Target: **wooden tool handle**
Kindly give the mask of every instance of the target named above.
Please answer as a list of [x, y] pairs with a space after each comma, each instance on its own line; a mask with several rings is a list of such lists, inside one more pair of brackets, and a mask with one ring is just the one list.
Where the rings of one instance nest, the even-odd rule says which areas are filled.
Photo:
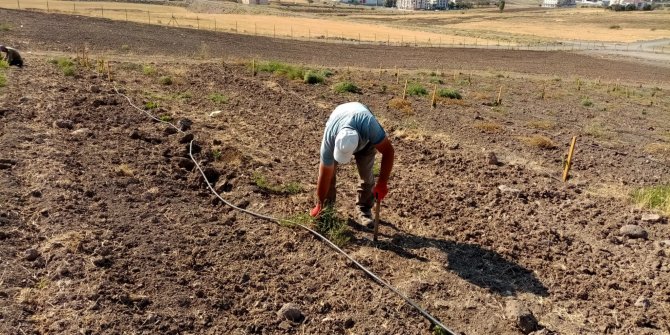
[[380, 219], [380, 202], [381, 201], [377, 200], [375, 206], [375, 213], [374, 230], [373, 241], [377, 241], [378, 232], [378, 228]]

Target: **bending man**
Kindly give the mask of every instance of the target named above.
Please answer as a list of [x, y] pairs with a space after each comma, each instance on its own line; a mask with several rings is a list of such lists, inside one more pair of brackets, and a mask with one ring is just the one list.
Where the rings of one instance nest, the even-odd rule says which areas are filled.
[[[394, 150], [384, 130], [368, 108], [359, 102], [350, 102], [338, 106], [333, 112], [327, 121], [321, 145], [319, 174], [316, 193], [318, 202], [309, 214], [314, 217], [318, 216], [323, 207], [327, 204], [334, 205], [336, 198], [336, 172], [338, 164], [347, 164], [354, 156], [360, 178], [356, 203], [357, 209], [356, 214], [360, 224], [369, 228], [373, 226], [373, 220], [371, 211], [375, 198], [380, 202], [388, 192], [388, 180], [390, 176], [394, 159]], [[382, 156], [380, 173], [376, 185], [373, 170], [374, 162], [376, 151], [380, 152]]]

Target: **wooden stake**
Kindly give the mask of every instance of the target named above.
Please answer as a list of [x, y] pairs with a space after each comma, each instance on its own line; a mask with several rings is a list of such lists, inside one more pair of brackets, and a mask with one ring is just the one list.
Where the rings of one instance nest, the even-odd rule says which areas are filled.
[[546, 83], [543, 83], [541, 97], [542, 101], [543, 100], [545, 99]]
[[396, 84], [399, 84], [399, 70], [397, 66], [395, 66], [395, 72], [396, 80]]
[[382, 72], [382, 67], [380, 64], [379, 69], [379, 76], [381, 80]]
[[432, 93], [431, 107], [434, 108], [436, 107], [436, 96], [437, 84], [434, 85], [433, 95]]
[[252, 62], [252, 77], [255, 76], [256, 72], [255, 67], [255, 59], [253, 59]]
[[107, 71], [108, 79], [110, 82], [113, 81], [112, 76], [111, 65], [109, 61], [107, 63]]
[[501, 95], [503, 87], [502, 84], [499, 89], [498, 95], [496, 101], [496, 105], [499, 105], [501, 101]]
[[378, 238], [378, 229], [380, 218], [380, 202], [381, 201], [377, 200], [375, 206], [375, 219], [374, 226], [373, 241], [375, 241], [376, 242]]
[[571, 166], [571, 162], [576, 142], [576, 136], [573, 136], [569, 150], [567, 160], [565, 164], [565, 165], [562, 178], [564, 182], [566, 182], [568, 178], [569, 173]]
[[408, 79], [407, 78], [404, 86], [402, 101], [403, 100], [407, 99], [406, 98], [406, 92], [408, 83]]

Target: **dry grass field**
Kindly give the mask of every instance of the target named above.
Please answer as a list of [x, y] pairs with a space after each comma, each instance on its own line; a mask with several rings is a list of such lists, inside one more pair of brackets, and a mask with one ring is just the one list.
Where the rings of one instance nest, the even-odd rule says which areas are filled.
[[335, 41], [357, 41], [429, 45], [467, 45], [488, 46], [511, 45], [534, 45], [572, 41], [616, 43], [626, 43], [660, 39], [670, 37], [670, 11], [662, 10], [647, 12], [612, 12], [601, 9], [579, 9], [549, 10], [541, 8], [511, 9], [503, 14], [492, 8], [463, 11], [429, 12], [423, 11], [412, 12], [376, 7], [298, 3], [274, 3], [269, 6], [247, 6], [230, 2], [204, 1], [178, 6], [143, 3], [105, 2], [88, 1], [84, 2], [35, 0], [0, 0], [0, 7], [30, 9], [138, 22], [287, 38], [313, 39]]

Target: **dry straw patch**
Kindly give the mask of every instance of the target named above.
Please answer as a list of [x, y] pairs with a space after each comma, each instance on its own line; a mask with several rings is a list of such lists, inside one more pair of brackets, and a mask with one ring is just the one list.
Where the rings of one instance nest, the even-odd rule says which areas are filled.
[[643, 151], [653, 154], [661, 155], [662, 154], [670, 155], [670, 144], [666, 143], [651, 143], [647, 145], [646, 145]]
[[397, 98], [393, 98], [395, 99], [390, 100], [388, 106], [393, 109], [401, 111], [407, 114], [413, 114], [414, 110], [411, 105], [409, 101]]
[[503, 129], [502, 125], [499, 124], [494, 122], [483, 121], [479, 121], [474, 123], [473, 127], [484, 132], [491, 133], [497, 133], [502, 131]]
[[531, 128], [543, 130], [550, 130], [555, 128], [556, 127], [556, 123], [550, 121], [542, 120], [537, 120], [526, 123], [528, 124], [526, 125]]
[[540, 135], [532, 135], [534, 136], [526, 137], [520, 137], [521, 141], [530, 146], [542, 149], [552, 149], [557, 148], [555, 144], [552, 140], [547, 137]]
[[595, 196], [609, 198], [623, 199], [627, 199], [630, 195], [632, 190], [631, 187], [619, 184], [611, 183], [603, 183], [599, 184], [595, 184], [589, 187], [586, 191], [586, 193]]

